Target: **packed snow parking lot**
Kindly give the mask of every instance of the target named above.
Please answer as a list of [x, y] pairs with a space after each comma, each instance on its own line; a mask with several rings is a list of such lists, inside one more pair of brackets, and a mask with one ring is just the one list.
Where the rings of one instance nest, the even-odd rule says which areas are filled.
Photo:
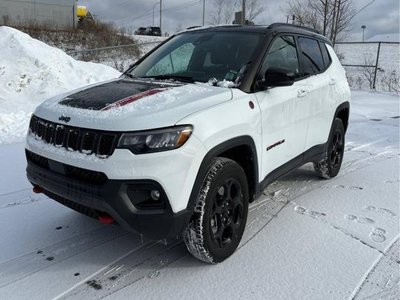
[[[7, 84], [6, 76], [0, 77], [2, 97], [9, 101], [0, 112], [0, 168], [3, 174], [0, 184], [0, 299], [75, 299], [90, 298], [131, 299], [230, 298], [255, 299], [399, 299], [399, 226], [399, 97], [391, 95], [353, 91], [351, 113], [343, 165], [339, 175], [331, 180], [320, 180], [313, 171], [311, 165], [306, 165], [269, 186], [258, 200], [251, 204], [245, 234], [237, 252], [223, 263], [212, 266], [201, 263], [188, 254], [182, 240], [149, 241], [116, 226], [104, 225], [62, 206], [44, 196], [33, 194], [24, 173], [26, 164], [22, 136], [26, 129], [28, 117], [34, 106], [42, 100], [36, 100], [41, 91], [56, 90], [53, 85], [29, 88], [31, 82], [24, 83], [21, 73], [30, 74], [23, 66], [30, 65], [23, 58], [28, 55], [12, 51], [21, 57], [21, 67], [7, 79], [20, 78], [19, 89]], [[104, 68], [91, 64], [85, 67], [86, 74], [81, 75], [83, 84], [103, 80], [107, 78], [84, 79], [101, 72], [91, 68]], [[59, 52], [47, 67], [39, 63], [40, 68], [48, 70], [69, 59]], [[12, 67], [12, 58], [0, 61], [5, 73]], [[18, 116], [19, 111], [26, 115], [20, 118], [1, 118], [7, 114]], [[119, 74], [108, 68], [108, 79]], [[37, 102], [22, 105], [27, 97]], [[72, 59], [70, 77], [76, 69]], [[40, 55], [32, 61], [34, 65], [42, 59]], [[48, 83], [45, 78], [54, 78], [47, 74], [40, 82]], [[69, 84], [56, 92], [62, 92], [71, 87]], [[59, 82], [68, 83], [70, 79], [62, 77]], [[15, 40], [13, 45], [18, 49], [20, 40]], [[36, 45], [43, 52], [47, 47]], [[41, 74], [35, 69], [32, 74]]]

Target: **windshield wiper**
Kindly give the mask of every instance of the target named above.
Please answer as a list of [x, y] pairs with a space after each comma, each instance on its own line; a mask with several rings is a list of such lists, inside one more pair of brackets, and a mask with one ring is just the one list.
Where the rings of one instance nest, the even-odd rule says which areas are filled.
[[195, 81], [192, 77], [188, 76], [184, 76], [171, 74], [166, 74], [162, 75], [146, 76], [142, 76], [138, 78], [152, 78], [158, 80], [174, 80], [183, 82], [194, 83]]
[[133, 74], [125, 72], [126, 73], [124, 73], [121, 75], [127, 76], [131, 78], [135, 78], [135, 76]]

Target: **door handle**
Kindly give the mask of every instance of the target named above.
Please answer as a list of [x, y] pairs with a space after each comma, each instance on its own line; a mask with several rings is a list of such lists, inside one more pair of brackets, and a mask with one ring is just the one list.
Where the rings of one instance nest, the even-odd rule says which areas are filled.
[[302, 98], [306, 96], [309, 92], [309, 90], [304, 89], [300, 89], [298, 92], [297, 96], [298, 98]]
[[332, 78], [331, 80], [330, 78], [329, 85], [335, 85], [336, 84], [336, 80]]

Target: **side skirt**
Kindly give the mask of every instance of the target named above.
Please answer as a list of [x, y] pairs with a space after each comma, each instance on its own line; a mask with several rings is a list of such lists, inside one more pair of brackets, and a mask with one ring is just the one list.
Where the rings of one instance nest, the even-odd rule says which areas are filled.
[[257, 192], [255, 196], [255, 199], [259, 197], [267, 186], [285, 175], [298, 168], [306, 163], [311, 162], [316, 162], [323, 158], [323, 157], [326, 152], [327, 148], [327, 144], [322, 144], [313, 147], [281, 166], [269, 173], [258, 185]]

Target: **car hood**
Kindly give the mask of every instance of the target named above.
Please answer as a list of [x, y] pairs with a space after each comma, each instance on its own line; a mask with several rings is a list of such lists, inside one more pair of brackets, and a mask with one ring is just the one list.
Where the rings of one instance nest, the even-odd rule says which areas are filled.
[[145, 81], [124, 79], [120, 78], [115, 80], [93, 85], [47, 100], [36, 109], [35, 114], [39, 117], [58, 123], [63, 123], [73, 126], [114, 131], [131, 131], [165, 127], [174, 125], [180, 120], [189, 115], [232, 99], [231, 89], [216, 87], [203, 83], [187, 84], [146, 80]]

